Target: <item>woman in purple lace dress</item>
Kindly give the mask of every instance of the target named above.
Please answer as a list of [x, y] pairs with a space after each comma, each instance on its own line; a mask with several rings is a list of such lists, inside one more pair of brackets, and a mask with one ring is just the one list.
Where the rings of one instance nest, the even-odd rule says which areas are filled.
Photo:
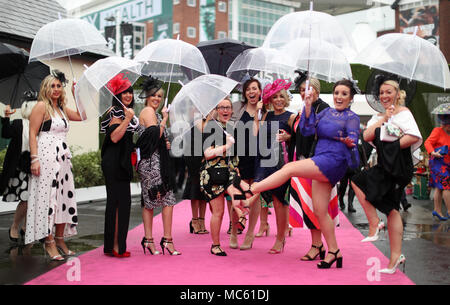
[[332, 188], [344, 175], [348, 166], [356, 166], [359, 162], [359, 157], [356, 145], [359, 134], [359, 117], [349, 109], [353, 97], [358, 91], [354, 83], [348, 80], [341, 80], [335, 84], [333, 90], [334, 108], [328, 108], [316, 115], [311, 109], [312, 101], [311, 95], [306, 97], [305, 104], [300, 123], [301, 132], [306, 136], [317, 134], [318, 140], [315, 150], [314, 157], [298, 161], [288, 163], [281, 169], [260, 182], [253, 183], [250, 188], [250, 192], [257, 193], [278, 187], [295, 175], [313, 180], [312, 188], [314, 211], [317, 216], [328, 247], [328, 253], [323, 261], [317, 265], [320, 269], [330, 268], [336, 260], [338, 269], [342, 267], [342, 257], [335, 237], [334, 224], [328, 213], [328, 205]]

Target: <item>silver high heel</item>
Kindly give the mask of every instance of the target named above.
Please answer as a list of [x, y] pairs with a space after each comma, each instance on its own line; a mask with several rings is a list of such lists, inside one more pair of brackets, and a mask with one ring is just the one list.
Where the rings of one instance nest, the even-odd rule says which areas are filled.
[[362, 240], [360, 241], [363, 242], [373, 242], [378, 240], [379, 238], [379, 234], [381, 229], [385, 229], [385, 225], [383, 221], [380, 219], [378, 224], [377, 227], [375, 234], [372, 236], [368, 236]]
[[46, 244], [50, 244], [55, 243], [55, 240], [51, 240], [49, 241], [45, 240], [43, 244], [44, 254], [45, 258], [48, 255], [51, 260], [54, 261], [63, 261], [65, 260], [64, 257], [59, 254], [52, 257], [51, 257], [46, 248]]
[[[62, 253], [62, 255], [67, 256], [75, 256], [76, 254], [76, 253], [68, 249], [68, 253], [64, 252], [63, 248], [57, 245], [56, 246], [60, 253]], [[60, 237], [56, 236], [53, 238], [60, 240], [64, 240], [64, 237]]]
[[380, 273], [389, 274], [393, 274], [395, 273], [398, 266], [402, 264], [403, 264], [403, 273], [405, 270], [405, 264], [406, 258], [402, 253], [397, 260], [393, 268], [387, 268], [379, 270]]

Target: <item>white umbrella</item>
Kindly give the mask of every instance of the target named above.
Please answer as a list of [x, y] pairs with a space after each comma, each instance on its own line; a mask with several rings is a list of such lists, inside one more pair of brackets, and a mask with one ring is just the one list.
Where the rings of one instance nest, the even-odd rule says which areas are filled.
[[104, 113], [111, 107], [111, 103], [114, 95], [107, 86], [108, 82], [119, 74], [122, 74], [123, 78], [127, 78], [132, 85], [140, 76], [139, 71], [141, 65], [133, 60], [115, 56], [98, 60], [85, 70], [82, 76], [75, 86], [75, 98], [77, 107], [82, 115], [83, 120], [89, 120], [100, 116]]
[[327, 82], [335, 82], [344, 78], [348, 79], [352, 79], [352, 74], [351, 67], [343, 51], [334, 45], [322, 40], [302, 38], [301, 39], [297, 39], [287, 44], [281, 48], [281, 51], [294, 60], [295, 66], [302, 70], [307, 71], [309, 70], [310, 75]]
[[70, 61], [70, 55], [80, 54], [86, 51], [90, 48], [106, 48], [107, 43], [105, 39], [95, 27], [86, 21], [81, 19], [60, 19], [45, 25], [38, 30], [31, 46], [29, 61], [44, 60], [48, 60], [68, 56]]
[[325, 41], [341, 48], [349, 59], [356, 54], [355, 48], [352, 40], [338, 20], [337, 18], [326, 13], [313, 11], [311, 6], [311, 10], [290, 13], [280, 18], [272, 27], [267, 35], [262, 47], [275, 48], [281, 48], [293, 40], [301, 38], [315, 39]]
[[413, 34], [393, 33], [380, 36], [359, 53], [354, 60], [355, 63], [359, 63], [384, 71], [396, 74], [409, 80], [415, 80], [431, 84], [446, 89], [450, 88], [450, 73], [447, 61], [439, 48], [428, 41]]
[[[178, 83], [179, 81], [186, 83], [201, 75], [209, 74], [209, 68], [200, 50], [193, 45], [178, 39], [165, 39], [152, 42], [146, 46], [136, 55], [134, 59], [143, 64], [140, 74], [155, 77], [165, 82], [169, 82], [169, 87], [168, 92], [170, 89], [170, 83]], [[167, 106], [168, 91], [165, 105]]]
[[171, 126], [171, 131], [176, 136], [181, 136], [193, 126], [193, 125], [204, 117], [206, 118], [211, 111], [229, 94], [238, 83], [235, 81], [220, 75], [209, 74], [198, 77], [181, 88], [171, 104], [169, 115]]

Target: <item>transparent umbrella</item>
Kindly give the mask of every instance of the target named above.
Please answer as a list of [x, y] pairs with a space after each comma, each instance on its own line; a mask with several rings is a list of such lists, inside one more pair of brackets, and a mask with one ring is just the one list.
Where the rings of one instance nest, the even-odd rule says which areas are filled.
[[198, 77], [182, 87], [171, 104], [169, 115], [171, 126], [171, 131], [175, 137], [181, 136], [191, 128], [195, 124], [208, 115], [218, 104], [222, 100], [228, 95], [238, 83], [236, 81], [220, 75], [209, 74]]
[[131, 60], [124, 58], [115, 56], [98, 60], [92, 65], [85, 70], [82, 76], [75, 86], [75, 98], [77, 107], [82, 115], [83, 120], [89, 120], [101, 116], [111, 107], [111, 103], [114, 96], [110, 89], [107, 85], [110, 80], [120, 74], [131, 82], [133, 85], [140, 76], [139, 72], [141, 65], [133, 60]]
[[338, 47], [323, 40], [300, 38], [293, 41], [283, 46], [280, 50], [295, 61], [295, 66], [301, 70], [308, 71], [310, 75], [327, 82], [335, 82], [343, 78], [350, 79], [352, 78], [352, 74], [351, 67], [343, 51]]
[[69, 58], [73, 77], [73, 71], [70, 56], [83, 53], [90, 48], [106, 48], [107, 43], [105, 39], [95, 27], [86, 21], [81, 19], [60, 19], [45, 25], [38, 30], [31, 46], [29, 61], [44, 60], [48, 60], [68, 56]]
[[352, 40], [345, 31], [343, 27], [340, 23], [337, 18], [326, 13], [313, 11], [311, 6], [311, 9], [307, 11], [294, 12], [286, 15], [277, 20], [268, 33], [262, 47], [273, 48], [280, 48], [292, 41], [301, 38], [308, 38], [321, 40], [332, 44], [343, 50], [345, 55], [350, 59], [356, 54], [355, 48]]
[[446, 103], [442, 104], [433, 109], [432, 114], [447, 115], [449, 115], [450, 113], [450, 103]]
[[413, 34], [391, 33], [379, 37], [365, 48], [355, 57], [354, 62], [363, 64], [377, 69], [395, 74], [410, 80], [416, 80], [422, 82], [431, 84], [446, 89], [450, 88], [450, 73], [447, 61], [442, 53], [438, 48], [428, 41]]
[[[136, 55], [134, 59], [142, 64], [141, 74], [158, 78], [164, 82], [175, 83], [181, 82], [186, 83], [201, 75], [209, 74], [209, 68], [202, 54], [198, 48], [193, 45], [178, 39], [163, 39], [165, 40], [154, 41], [146, 46]], [[169, 94], [167, 94], [165, 105], [167, 105], [167, 99]]]

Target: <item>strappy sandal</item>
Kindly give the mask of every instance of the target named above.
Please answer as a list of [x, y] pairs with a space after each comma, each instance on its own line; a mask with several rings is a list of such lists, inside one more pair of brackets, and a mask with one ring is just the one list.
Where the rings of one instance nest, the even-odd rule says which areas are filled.
[[311, 249], [312, 248], [318, 249], [319, 252], [313, 257], [311, 257], [308, 253], [301, 258], [302, 261], [310, 261], [315, 260], [319, 255], [320, 260], [324, 260], [326, 252], [323, 248], [323, 244], [319, 246], [313, 245], [311, 245]]
[[[238, 176], [237, 175], [233, 181], [233, 186], [238, 189], [241, 193], [242, 194], [234, 194], [233, 197], [236, 200], [245, 200], [252, 197], [254, 195], [251, 189], [251, 185], [249, 183], [249, 189], [244, 191], [240, 185], [241, 180], [242, 179]], [[248, 194], [251, 196], [247, 198], [246, 194]]]
[[[211, 247], [211, 251], [210, 249], [211, 254], [218, 256], [227, 256], [226, 252], [221, 249], [220, 244], [216, 245], [213, 244]], [[218, 252], [213, 252], [214, 247], [215, 248], [221, 250]]]

